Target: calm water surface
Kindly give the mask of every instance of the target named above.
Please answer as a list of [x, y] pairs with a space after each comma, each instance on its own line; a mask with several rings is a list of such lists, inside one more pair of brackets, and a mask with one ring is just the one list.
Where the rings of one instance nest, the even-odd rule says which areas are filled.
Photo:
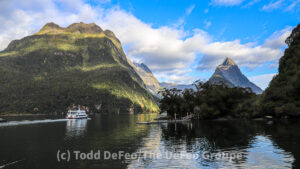
[[[21, 120], [0, 125], [0, 168], [9, 169], [50, 169], [61, 168], [65, 169], [114, 168], [300, 168], [300, 134], [300, 122], [276, 121], [243, 121], [239, 120], [233, 121], [196, 121], [189, 123], [165, 124], [139, 125], [135, 123], [139, 121], [146, 121], [152, 119], [154, 115], [142, 114], [140, 115], [96, 115], [90, 120], [67, 120], [63, 119], [45, 120], [46, 117], [35, 117], [29, 121]], [[92, 151], [95, 153], [99, 151], [100, 157], [92, 160], [84, 160], [76, 159], [74, 151], [87, 153]], [[132, 157], [127, 159], [123, 156], [119, 156], [115, 159], [104, 159], [104, 151], [107, 158], [109, 154], [122, 152], [123, 154], [128, 153]], [[58, 160], [57, 155], [70, 151], [70, 160]]]

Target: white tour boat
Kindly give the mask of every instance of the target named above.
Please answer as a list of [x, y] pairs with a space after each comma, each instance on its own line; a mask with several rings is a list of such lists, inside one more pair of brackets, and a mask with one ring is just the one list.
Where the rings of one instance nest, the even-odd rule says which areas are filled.
[[80, 110], [80, 108], [77, 110], [69, 110], [67, 114], [67, 119], [84, 119], [88, 118], [88, 117], [85, 110]]

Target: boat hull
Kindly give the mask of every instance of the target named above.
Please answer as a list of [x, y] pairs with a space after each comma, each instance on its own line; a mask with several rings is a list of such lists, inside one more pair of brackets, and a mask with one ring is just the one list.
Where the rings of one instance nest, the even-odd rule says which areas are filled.
[[84, 119], [88, 118], [88, 117], [85, 110], [80, 110], [80, 109], [78, 110], [69, 110], [66, 117], [68, 119]]
[[89, 117], [67, 117], [67, 119], [87, 119]]

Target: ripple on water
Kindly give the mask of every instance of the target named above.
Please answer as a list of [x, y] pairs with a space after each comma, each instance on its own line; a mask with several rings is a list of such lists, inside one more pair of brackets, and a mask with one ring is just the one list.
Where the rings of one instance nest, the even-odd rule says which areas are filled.
[[[127, 168], [291, 168], [294, 158], [292, 154], [281, 149], [272, 142], [267, 136], [259, 135], [255, 136], [249, 143], [249, 145], [243, 146], [239, 146], [221, 149], [205, 137], [195, 138], [187, 144], [187, 139], [179, 139], [174, 137], [170, 137], [167, 139], [163, 138], [162, 130], [160, 125], [153, 125], [147, 137], [143, 139], [143, 146], [136, 151], [149, 156], [143, 156], [138, 159], [131, 161]], [[235, 154], [243, 154], [242, 158], [238, 159], [225, 158], [219, 159], [206, 159], [203, 154], [207, 152], [214, 153], [223, 152], [227, 152]]]

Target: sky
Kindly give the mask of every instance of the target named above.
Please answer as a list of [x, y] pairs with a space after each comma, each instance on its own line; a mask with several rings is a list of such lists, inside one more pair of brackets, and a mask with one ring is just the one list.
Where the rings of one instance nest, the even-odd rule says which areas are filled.
[[278, 71], [278, 62], [286, 47], [285, 40], [290, 34], [292, 30], [300, 21], [300, 0], [179, 0], [63, 0], [0, 0], [0, 50], [5, 49], [11, 40], [19, 39], [39, 31], [42, 26], [49, 22], [54, 22], [65, 27], [75, 22], [96, 23], [102, 28], [112, 30], [120, 40], [127, 57], [136, 62], [143, 62], [149, 67], [160, 82], [169, 82], [187, 84], [199, 79], [203, 81], [208, 80], [213, 73], [217, 65], [221, 64], [226, 57], [230, 57], [237, 63], [244, 74], [253, 82], [263, 89], [267, 87], [271, 79]]

